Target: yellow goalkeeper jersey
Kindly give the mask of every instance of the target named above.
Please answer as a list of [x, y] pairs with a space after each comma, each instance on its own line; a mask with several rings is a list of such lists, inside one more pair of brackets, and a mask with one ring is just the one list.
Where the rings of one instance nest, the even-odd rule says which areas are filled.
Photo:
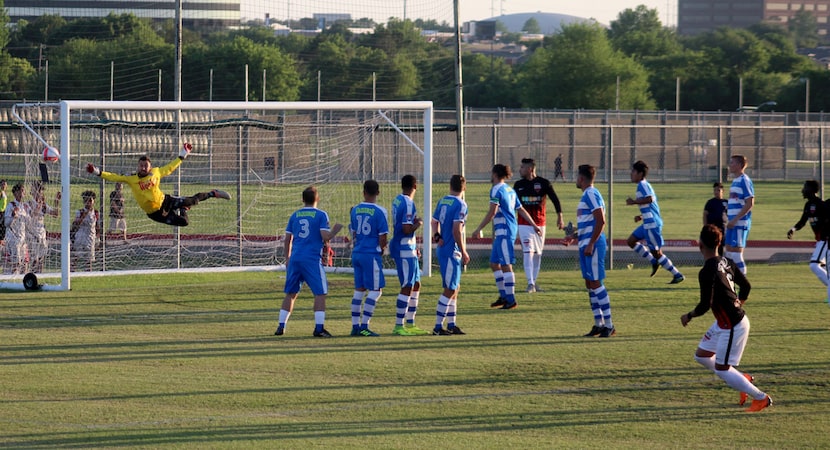
[[113, 182], [122, 182], [128, 184], [138, 204], [147, 214], [152, 214], [160, 209], [165, 195], [160, 188], [161, 179], [173, 172], [181, 165], [182, 160], [177, 157], [165, 166], [152, 168], [149, 175], [140, 178], [137, 174], [129, 175], [121, 175], [103, 171], [101, 173], [101, 177], [106, 180]]

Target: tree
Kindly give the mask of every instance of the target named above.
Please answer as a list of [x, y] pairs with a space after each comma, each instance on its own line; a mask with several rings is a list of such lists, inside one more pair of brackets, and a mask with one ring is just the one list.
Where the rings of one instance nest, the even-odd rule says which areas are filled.
[[530, 17], [524, 24], [522, 28], [522, 32], [529, 34], [541, 34], [541, 30], [540, 26], [538, 22], [534, 17]]
[[656, 9], [649, 9], [643, 4], [634, 9], [627, 9], [619, 13], [616, 20], [611, 22], [608, 34], [614, 48], [621, 51], [625, 54], [641, 61], [648, 57], [669, 55], [680, 51], [681, 47], [673, 31], [662, 26]]
[[8, 15], [4, 6], [4, 1], [0, 0], [0, 46], [0, 88], [0, 98], [5, 99], [14, 99], [24, 97], [28, 79], [32, 77], [34, 73], [34, 68], [24, 59], [12, 57], [8, 52], [6, 48], [10, 41], [9, 29], [7, 26], [9, 19]]
[[464, 106], [486, 108], [518, 108], [522, 106], [516, 91], [515, 77], [512, 68], [499, 58], [495, 59], [479, 54], [463, 55], [462, 64], [464, 71]]
[[567, 24], [560, 34], [547, 38], [545, 46], [538, 49], [521, 69], [519, 76], [522, 102], [525, 107], [537, 108], [592, 109], [613, 109], [616, 104], [616, 79], [620, 79], [619, 105], [621, 109], [653, 109], [655, 105], [648, 92], [648, 80], [646, 70], [631, 58], [612, 48], [605, 31], [599, 24]]
[[817, 24], [817, 20], [813, 14], [808, 11], [804, 10], [803, 7], [787, 23], [787, 27], [794, 39], [796, 47], [801, 48], [812, 48], [817, 46], [820, 41]]

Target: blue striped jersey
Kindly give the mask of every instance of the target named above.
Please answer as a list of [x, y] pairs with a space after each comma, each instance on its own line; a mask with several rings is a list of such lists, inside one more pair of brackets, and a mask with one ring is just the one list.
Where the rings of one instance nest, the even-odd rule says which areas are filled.
[[652, 197], [652, 202], [649, 204], [638, 204], [643, 220], [643, 227], [646, 229], [652, 229], [664, 226], [661, 216], [656, 194], [649, 182], [644, 179], [637, 184], [636, 193], [636, 199], [640, 199], [648, 197]]
[[393, 225], [393, 236], [390, 242], [390, 255], [395, 258], [413, 258], [417, 257], [415, 232], [407, 234], [403, 232], [403, 226], [407, 224], [412, 225], [416, 214], [416, 208], [412, 199], [408, 195], [400, 194], [393, 200], [391, 210]]
[[447, 249], [458, 250], [459, 248], [453, 234], [453, 229], [454, 223], [458, 222], [465, 223], [467, 215], [467, 204], [460, 197], [449, 195], [445, 195], [438, 203], [432, 217], [435, 220], [439, 222], [441, 238], [443, 241], [443, 245], [442, 249]]
[[522, 206], [515, 191], [508, 185], [502, 182], [494, 185], [491, 189], [490, 194], [490, 203], [498, 205], [493, 221], [494, 237], [515, 237], [518, 232], [518, 223], [516, 215], [516, 210]]
[[[745, 173], [740, 176], [735, 178], [732, 183], [730, 189], [729, 194], [727, 215], [729, 220], [733, 219], [745, 205], [747, 199], [754, 198], [754, 186], [751, 180]], [[751, 221], [752, 211], [750, 210], [746, 215], [739, 219], [736, 225], [743, 226], [749, 221]]]
[[593, 210], [602, 209], [604, 214], [605, 205], [601, 194], [595, 187], [591, 186], [584, 191], [577, 208], [578, 247], [583, 248], [588, 245], [593, 234], [596, 221], [593, 215]]

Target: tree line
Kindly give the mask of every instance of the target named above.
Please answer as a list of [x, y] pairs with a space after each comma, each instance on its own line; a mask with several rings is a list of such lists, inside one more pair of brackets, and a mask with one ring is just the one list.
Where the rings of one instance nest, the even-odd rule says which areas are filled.
[[[761, 23], [746, 29], [723, 28], [695, 36], [681, 36], [660, 22], [657, 10], [641, 6], [621, 12], [608, 28], [592, 22], [566, 25], [558, 33], [529, 44], [525, 59], [513, 66], [496, 57], [462, 52], [464, 106], [483, 108], [582, 109], [734, 111], [737, 107], [775, 101], [777, 111], [804, 111], [806, 104], [806, 80], [810, 80], [809, 103], [811, 111], [826, 110], [830, 102], [830, 72], [797, 52], [797, 47], [818, 44], [815, 19], [808, 13], [801, 14], [786, 27]], [[420, 29], [430, 22], [393, 19], [384, 24], [371, 23], [374, 33], [355, 34], [342, 22], [313, 35], [294, 34], [276, 35], [270, 27], [254, 24], [238, 29], [202, 33], [185, 28], [182, 38], [182, 100], [240, 101], [385, 100], [431, 100], [439, 107], [455, 107], [455, 57], [452, 39], [432, 39]], [[7, 100], [79, 99], [116, 100], [174, 100], [175, 32], [172, 22], [150, 22], [128, 14], [73, 20], [47, 15], [0, 30], [0, 98]], [[0, 9], [0, 24], [8, 24], [6, 9]]]

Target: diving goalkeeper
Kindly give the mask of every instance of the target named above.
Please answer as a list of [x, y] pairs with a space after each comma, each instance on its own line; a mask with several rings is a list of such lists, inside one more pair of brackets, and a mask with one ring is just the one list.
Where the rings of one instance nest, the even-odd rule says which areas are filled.
[[188, 225], [187, 210], [201, 201], [210, 198], [220, 198], [229, 200], [230, 196], [227, 192], [215, 189], [208, 192], [198, 193], [190, 197], [178, 197], [163, 193], [159, 186], [162, 178], [174, 172], [188, 156], [192, 148], [189, 143], [185, 143], [181, 149], [178, 157], [163, 167], [153, 168], [149, 157], [145, 155], [139, 158], [137, 173], [130, 175], [121, 175], [103, 171], [92, 164], [87, 164], [87, 172], [113, 182], [122, 182], [129, 185], [136, 200], [140, 206], [151, 220], [170, 225], [182, 227]]

